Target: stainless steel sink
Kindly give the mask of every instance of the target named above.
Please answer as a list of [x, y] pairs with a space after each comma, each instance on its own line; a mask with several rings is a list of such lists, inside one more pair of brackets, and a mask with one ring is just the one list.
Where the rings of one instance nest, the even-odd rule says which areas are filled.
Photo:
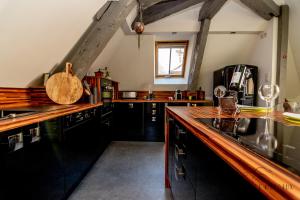
[[36, 111], [26, 110], [0, 110], [0, 120], [4, 120], [9, 119], [22, 117], [34, 114], [35, 112], [36, 114]]

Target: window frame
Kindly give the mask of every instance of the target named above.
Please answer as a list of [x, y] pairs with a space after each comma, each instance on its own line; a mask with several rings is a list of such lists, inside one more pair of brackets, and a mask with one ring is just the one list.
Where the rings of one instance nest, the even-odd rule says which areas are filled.
[[[189, 40], [179, 40], [175, 41], [156, 41], [155, 44], [155, 78], [184, 78], [185, 74], [186, 65], [188, 49], [189, 44]], [[173, 74], [165, 75], [159, 75], [158, 72], [158, 50], [161, 45], [170, 46], [183, 45], [184, 47], [183, 63], [182, 70], [182, 74], [180, 75], [171, 75]], [[170, 67], [171, 61], [169, 65], [169, 69], [170, 71]]]

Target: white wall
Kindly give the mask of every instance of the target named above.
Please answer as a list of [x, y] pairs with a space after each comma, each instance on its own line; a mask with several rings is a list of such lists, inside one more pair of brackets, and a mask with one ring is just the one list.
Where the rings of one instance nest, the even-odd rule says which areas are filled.
[[49, 72], [55, 64], [59, 63], [69, 51], [80, 37], [92, 21], [93, 16], [107, 0], [91, 0], [87, 1], [77, 0], [28, 0], [24, 1], [18, 0], [0, 0], [0, 87], [26, 87], [37, 77], [44, 73]]
[[[102, 68], [106, 66], [109, 67], [109, 70], [113, 79], [120, 82], [120, 90], [148, 90], [150, 86], [153, 90], [165, 90], [186, 89], [187, 78], [189, 69], [190, 58], [194, 43], [194, 34], [188, 33], [179, 33], [175, 35], [170, 34], [146, 35], [141, 35], [141, 46], [138, 50], [138, 39], [137, 35], [125, 35], [120, 28], [110, 41], [108, 46], [104, 49], [102, 53], [93, 64], [91, 71], [95, 71], [100, 67]], [[187, 61], [186, 77], [182, 78], [170, 79], [166, 85], [166, 79], [154, 80], [155, 74], [155, 60], [154, 56], [155, 52], [155, 41], [172, 40], [190, 40], [190, 45], [188, 51], [189, 58]]]
[[[259, 72], [258, 85], [262, 84], [265, 81], [272, 81], [274, 84], [276, 81], [276, 76], [277, 48], [277, 42], [278, 22], [277, 18], [273, 18], [269, 23], [264, 33], [261, 34], [257, 36], [257, 41], [255, 45], [255, 49], [253, 49], [252, 55], [249, 64], [251, 64], [259, 67]], [[258, 105], [263, 106], [266, 104], [259, 98], [258, 101]], [[264, 80], [267, 78], [269, 80]]]
[[257, 42], [257, 34], [210, 34], [208, 38], [204, 55], [203, 62], [201, 67], [199, 81], [198, 86], [200, 86], [205, 90], [207, 98], [211, 99], [213, 96], [213, 72], [218, 69], [222, 68], [229, 65], [238, 64], [250, 64], [251, 55], [254, 49]]

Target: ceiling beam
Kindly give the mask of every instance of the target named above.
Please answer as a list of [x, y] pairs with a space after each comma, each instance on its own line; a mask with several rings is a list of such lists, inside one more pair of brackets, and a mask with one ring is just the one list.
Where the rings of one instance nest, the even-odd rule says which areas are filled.
[[[287, 68], [288, 44], [289, 24], [289, 6], [287, 5], [282, 5], [284, 6], [280, 6], [281, 12], [281, 14], [278, 19], [278, 31], [277, 52], [277, 67], [276, 80], [277, 86], [278, 84], [280, 88], [286, 88], [287, 74]], [[286, 93], [284, 89], [280, 91], [280, 96], [277, 100], [277, 104], [279, 102], [283, 102], [286, 97]]]
[[208, 19], [212, 19], [215, 15], [221, 8], [226, 2], [228, 0], [209, 0], [205, 2], [201, 9], [199, 14], [199, 18], [198, 21], [199, 21], [203, 20], [207, 18]]
[[208, 36], [210, 24], [211, 20], [226, 2], [228, 0], [207, 0], [202, 7], [199, 14], [199, 20], [201, 24], [200, 30], [197, 35], [196, 44], [193, 52], [190, 70], [188, 81], [188, 90], [195, 91], [197, 88], [199, 77], [201, 67]]
[[142, 4], [142, 8], [145, 9], [154, 5], [162, 2], [168, 1], [170, 0], [140, 0], [141, 4]]
[[[175, 0], [173, 1], [165, 1], [151, 6], [143, 11], [143, 21], [145, 25], [152, 23], [180, 11], [187, 8], [205, 1], [206, 0]], [[133, 22], [131, 27], [133, 28], [134, 27], [134, 23], [139, 19], [139, 15], [138, 15]]]
[[277, 18], [280, 14], [280, 7], [272, 0], [239, 0], [252, 10], [260, 16], [265, 19], [268, 20], [272, 19], [275, 15]]
[[120, 1], [108, 1], [96, 14], [93, 21], [85, 32], [66, 56], [60, 64], [56, 66], [52, 69], [50, 73], [52, 74], [66, 70], [65, 69], [65, 63], [70, 61], [73, 65], [73, 72], [81, 79], [86, 75], [90, 68], [93, 63], [105, 47], [114, 34], [118, 29], [124, 22], [129, 13], [137, 4], [137, 0], [124, 0]]
[[204, 53], [205, 48], [209, 31], [210, 24], [211, 20], [209, 19], [204, 19], [200, 21], [201, 25], [200, 30], [197, 35], [196, 42], [192, 57], [190, 71], [188, 81], [188, 90], [195, 91], [197, 88], [200, 70], [203, 59]]

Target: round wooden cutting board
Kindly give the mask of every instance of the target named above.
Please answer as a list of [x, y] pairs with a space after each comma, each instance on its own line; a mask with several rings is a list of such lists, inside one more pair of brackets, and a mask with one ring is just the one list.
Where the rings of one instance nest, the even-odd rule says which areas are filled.
[[46, 84], [46, 92], [49, 98], [56, 103], [61, 104], [72, 104], [78, 101], [81, 97], [83, 93], [83, 87], [81, 82], [79, 78], [71, 73], [72, 68], [72, 64], [70, 63], [66, 63], [66, 72], [63, 72], [57, 73], [51, 76], [48, 80]]

